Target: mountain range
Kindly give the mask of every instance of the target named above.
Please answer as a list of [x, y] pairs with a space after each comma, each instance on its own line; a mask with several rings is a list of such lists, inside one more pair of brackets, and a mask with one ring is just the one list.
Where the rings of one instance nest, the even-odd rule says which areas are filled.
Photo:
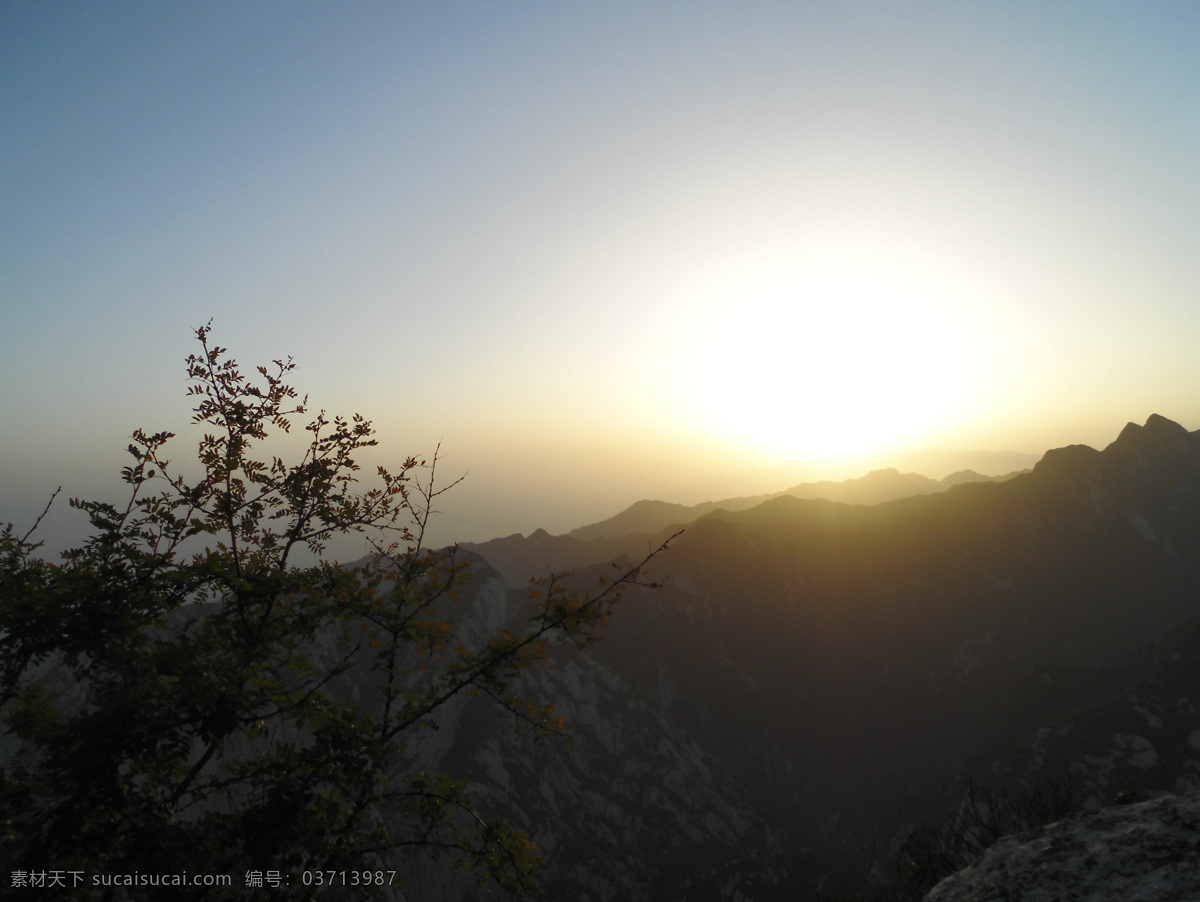
[[623, 553], [634, 556], [647, 547], [652, 538], [717, 511], [735, 512], [749, 509], [785, 495], [801, 499], [823, 499], [845, 503], [871, 505], [907, 497], [942, 492], [961, 484], [990, 481], [1002, 482], [1019, 475], [1019, 471], [996, 477], [984, 476], [970, 470], [958, 471], [938, 481], [915, 473], [902, 474], [893, 467], [871, 471], [865, 476], [837, 482], [823, 481], [797, 484], [780, 492], [705, 502], [689, 506], [655, 500], [641, 500], [611, 518], [554, 537], [541, 529], [526, 537], [519, 533], [482, 543], [465, 543], [460, 546], [483, 556], [514, 585], [554, 572], [608, 561]]
[[528, 575], [575, 565], [574, 584], [585, 587], [609, 569], [606, 561], [641, 551], [682, 524], [685, 530], [651, 565], [661, 590], [638, 590], [624, 599], [602, 641], [582, 652], [560, 648], [558, 666], [531, 676], [525, 690], [557, 701], [572, 730], [570, 752], [511, 737], [512, 726], [474, 702], [455, 708], [438, 734], [437, 762], [474, 779], [482, 803], [527, 828], [547, 853], [546, 898], [679, 900], [918, 899], [942, 875], [930, 861], [956, 862], [940, 848], [978, 786], [1027, 815], [1043, 786], [1054, 787], [1062, 811], [1200, 789], [1200, 435], [1157, 415], [1128, 426], [1103, 451], [1079, 445], [1048, 451], [1031, 471], [998, 480], [969, 477], [934, 482], [881, 470], [840, 491], [866, 499], [865, 484], [937, 487], [874, 504], [797, 497], [796, 488], [766, 499], [681, 509], [649, 501], [569, 536], [510, 537], [474, 547], [477, 589], [508, 584], [503, 618], [525, 615]]

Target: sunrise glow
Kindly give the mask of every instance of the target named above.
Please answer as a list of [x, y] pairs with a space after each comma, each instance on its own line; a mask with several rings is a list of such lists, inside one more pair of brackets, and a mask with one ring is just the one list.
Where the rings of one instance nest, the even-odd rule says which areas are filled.
[[218, 13], [203, 5], [23, 4], [0, 34], [0, 189], [0, 483], [0, 521], [32, 522], [59, 484], [65, 496], [108, 497], [132, 429], [180, 430], [189, 420], [183, 363], [203, 323], [246, 365], [294, 356], [298, 387], [331, 413], [363, 413], [381, 429], [380, 464], [443, 447], [447, 476], [469, 475], [434, 525], [440, 542], [576, 527], [644, 498], [695, 499], [777, 490], [819, 472], [850, 478], [912, 450], [1041, 452], [1064, 443], [1104, 443], [1126, 422], [1157, 412], [1183, 423], [1200, 423], [1196, 173], [1197, 69], [1195, 12], [1188, 6], [864, 4], [317, 5], [264, 2]]
[[676, 362], [677, 387], [694, 419], [713, 431], [793, 457], [833, 458], [874, 453], [919, 436], [960, 416], [983, 381], [987, 355], [982, 335], [953, 306], [955, 298], [935, 282], [864, 263], [844, 263], [753, 274], [726, 285], [702, 306], [686, 334]]

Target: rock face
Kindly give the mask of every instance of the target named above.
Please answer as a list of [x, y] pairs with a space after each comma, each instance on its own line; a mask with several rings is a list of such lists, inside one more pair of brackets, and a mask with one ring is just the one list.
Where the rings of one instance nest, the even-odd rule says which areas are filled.
[[[515, 722], [487, 700], [462, 697], [445, 706], [438, 716], [439, 728], [414, 743], [411, 750], [424, 769], [446, 771], [470, 780], [476, 803], [486, 815], [503, 815], [532, 836], [549, 863], [540, 876], [542, 898], [598, 902], [612, 898], [639, 902], [773, 898], [789, 875], [778, 840], [766, 820], [748, 804], [745, 792], [674, 718], [660, 699], [636, 692], [627, 682], [588, 653], [560, 645], [552, 651], [552, 665], [523, 673], [516, 686], [524, 697], [552, 701], [570, 726], [565, 742], [524, 731], [514, 736]], [[460, 899], [466, 902], [493, 898], [492, 890], [420, 854], [403, 862], [407, 900]], [[500, 613], [515, 625], [526, 615], [524, 593], [505, 593], [500, 575], [476, 559], [463, 620]]]
[[990, 848], [976, 864], [944, 880], [926, 896], [925, 902], [1131, 902], [1195, 902], [1200, 899], [1200, 794], [1191, 794], [1085, 812], [1031, 832], [1002, 839]]
[[1046, 775], [1067, 775], [1078, 800], [1086, 807], [1099, 807], [1120, 791], [1144, 797], [1165, 792], [1184, 794], [1200, 791], [1200, 696], [1200, 619], [1194, 618], [1136, 654], [1124, 669], [1107, 672], [1072, 668], [1057, 668], [1032, 675], [1018, 690], [1008, 716], [1007, 743], [993, 749], [976, 763], [974, 771], [1000, 786], [1028, 786]]

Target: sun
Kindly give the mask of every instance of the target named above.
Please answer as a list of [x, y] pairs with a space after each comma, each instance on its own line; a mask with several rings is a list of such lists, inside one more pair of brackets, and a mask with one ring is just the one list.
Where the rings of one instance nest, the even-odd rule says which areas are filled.
[[937, 282], [876, 265], [854, 263], [756, 274], [724, 285], [697, 308], [692, 324], [685, 330], [675, 364], [675, 384], [696, 425], [765, 450], [796, 458], [837, 459], [882, 452], [912, 441], [953, 420], [969, 402], [981, 376], [982, 354], [965, 323], [953, 292]]

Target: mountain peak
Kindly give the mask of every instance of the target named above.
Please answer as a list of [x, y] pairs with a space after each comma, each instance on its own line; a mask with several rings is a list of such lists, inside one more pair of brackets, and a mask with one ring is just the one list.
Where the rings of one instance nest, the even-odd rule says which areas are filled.
[[1143, 428], [1147, 435], [1160, 436], [1171, 441], [1175, 441], [1179, 439], [1187, 440], [1189, 433], [1183, 426], [1167, 418], [1155, 413], [1150, 415]]
[[953, 486], [966, 483], [971, 483], [984, 481], [988, 481], [986, 477], [975, 471], [970, 469], [959, 470], [944, 477], [941, 481], [945, 486]]
[[1092, 465], [1100, 453], [1090, 446], [1079, 444], [1075, 444], [1059, 448], [1048, 450], [1040, 461], [1033, 467], [1033, 472], [1042, 478], [1056, 478], [1085, 473]]
[[1159, 451], [1177, 449], [1186, 450], [1190, 444], [1190, 435], [1183, 426], [1167, 418], [1155, 413], [1150, 416], [1144, 425], [1140, 426], [1132, 422], [1127, 423], [1116, 440], [1104, 450], [1125, 453], [1135, 453], [1139, 451]]

